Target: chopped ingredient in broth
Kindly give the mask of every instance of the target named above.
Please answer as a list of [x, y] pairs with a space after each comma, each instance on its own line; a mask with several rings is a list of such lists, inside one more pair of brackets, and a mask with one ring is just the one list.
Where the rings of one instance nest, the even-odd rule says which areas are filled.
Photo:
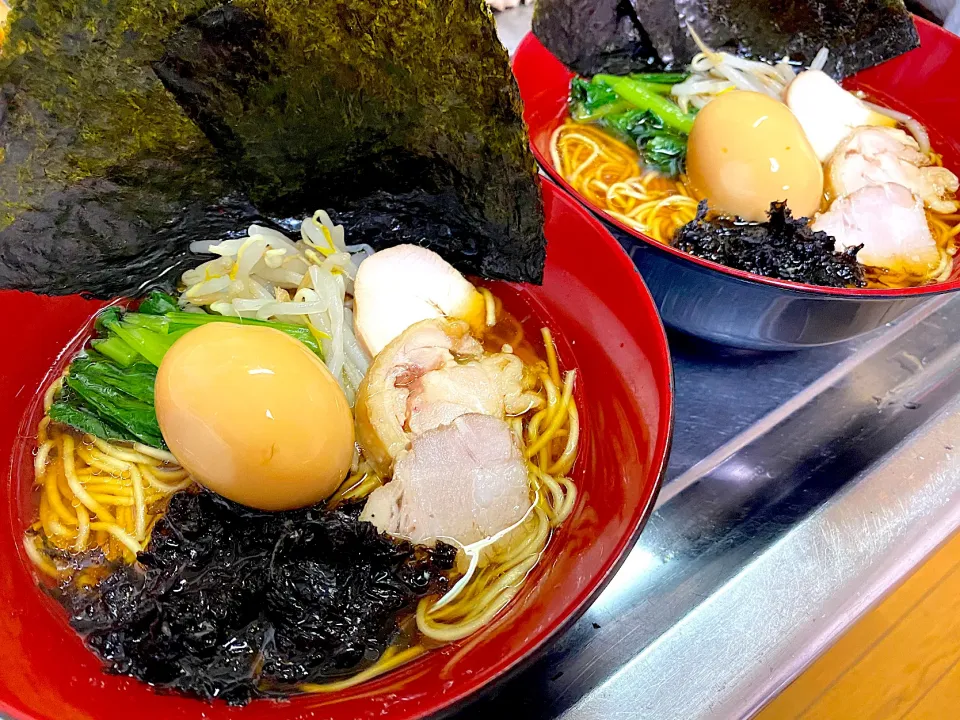
[[856, 262], [857, 248], [843, 252], [836, 252], [833, 238], [825, 233], [813, 231], [805, 221], [794, 219], [785, 205], [778, 203], [771, 204], [768, 222], [756, 224], [737, 223], [722, 219], [706, 221], [708, 209], [704, 200], [695, 220], [681, 228], [674, 240], [675, 246], [684, 251], [733, 268], [780, 279], [808, 282], [830, 287], [861, 287], [866, 285], [863, 267]]
[[430, 549], [388, 539], [368, 523], [358, 522], [359, 505], [329, 511], [321, 507], [278, 513], [250, 510], [204, 490], [177, 494], [155, 528], [149, 550], [141, 554], [137, 566], [124, 566], [93, 587], [69, 585], [57, 592], [70, 614], [71, 623], [107, 663], [108, 669], [165, 688], [241, 704], [259, 696], [288, 693], [298, 683], [337, 680], [371, 666], [397, 635], [404, 614], [409, 618], [421, 597], [445, 590], [457, 549], [440, 542]]

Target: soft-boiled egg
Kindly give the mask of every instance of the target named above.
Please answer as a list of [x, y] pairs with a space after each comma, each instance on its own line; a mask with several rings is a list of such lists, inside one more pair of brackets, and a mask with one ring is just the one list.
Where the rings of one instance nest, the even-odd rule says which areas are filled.
[[818, 210], [823, 196], [824, 179], [822, 166], [801, 125], [786, 105], [762, 93], [745, 91], [732, 91], [712, 100], [698, 113], [689, 136], [687, 152], [687, 173], [689, 186], [698, 197], [706, 199], [713, 210], [751, 221], [765, 221], [772, 201], [785, 201], [795, 217], [810, 217]]
[[330, 496], [348, 473], [354, 453], [354, 428], [351, 410], [342, 390], [320, 359], [298, 341], [271, 327], [213, 323], [194, 329], [175, 342], [163, 359], [156, 378], [155, 403], [160, 429], [171, 452], [200, 484], [237, 503], [264, 510], [283, 510], [311, 505]]

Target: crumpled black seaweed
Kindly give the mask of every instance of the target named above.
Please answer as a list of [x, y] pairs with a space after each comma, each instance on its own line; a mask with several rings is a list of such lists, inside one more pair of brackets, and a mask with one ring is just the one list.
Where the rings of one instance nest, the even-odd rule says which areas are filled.
[[772, 202], [766, 223], [742, 223], [719, 218], [708, 218], [707, 201], [701, 201], [695, 219], [677, 230], [672, 244], [680, 250], [729, 267], [769, 277], [830, 287], [862, 287], [866, 285], [863, 266], [855, 258], [861, 246], [838, 252], [835, 248], [835, 238], [823, 232], [812, 230], [804, 217], [795, 220], [784, 202]]
[[120, 568], [92, 589], [62, 588], [57, 595], [69, 612], [72, 626], [86, 637], [87, 643], [106, 663], [108, 672], [128, 675], [166, 690], [175, 690], [208, 699], [220, 698], [232, 704], [243, 704], [256, 697], [289, 693], [299, 682], [321, 682], [350, 675], [373, 663], [397, 634], [399, 617], [412, 611], [420, 598], [446, 588], [446, 573], [455, 563], [456, 549], [440, 543], [433, 550], [398, 542], [378, 533], [371, 523], [358, 521], [359, 507], [330, 511], [319, 507], [279, 513], [250, 510], [206, 491], [180, 493], [172, 499], [167, 515], [156, 524], [148, 551], [140, 554], [139, 565]]

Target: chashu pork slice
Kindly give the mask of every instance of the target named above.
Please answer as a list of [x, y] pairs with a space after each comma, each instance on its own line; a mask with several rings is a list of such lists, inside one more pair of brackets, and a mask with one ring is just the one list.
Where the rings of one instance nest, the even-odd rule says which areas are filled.
[[958, 189], [958, 178], [948, 169], [931, 164], [930, 158], [919, 150], [917, 142], [905, 132], [897, 128], [863, 127], [855, 130], [839, 145], [828, 163], [826, 177], [828, 193], [837, 199], [848, 196], [865, 187], [893, 183], [903, 186], [922, 199], [925, 205], [936, 212], [953, 213], [959, 208], [954, 194]]
[[542, 405], [542, 399], [532, 390], [536, 382], [535, 373], [527, 368], [521, 359], [509, 353], [487, 354], [472, 336], [467, 322], [443, 318], [417, 322], [388, 344], [375, 359], [359, 388], [355, 407], [356, 437], [368, 461], [383, 478], [393, 473], [393, 463], [401, 452], [408, 449], [413, 438], [424, 432], [450, 423], [459, 416], [473, 413], [490, 415], [499, 418], [518, 415]]
[[865, 265], [920, 274], [928, 273], [939, 265], [940, 254], [927, 222], [922, 200], [901, 184], [888, 183], [881, 185], [869, 185], [833, 202], [828, 211], [818, 215], [812, 224], [812, 230], [825, 232], [835, 238], [838, 250], [863, 246], [856, 258]]
[[419, 543], [427, 543], [435, 539], [452, 539], [465, 546], [492, 536], [521, 520], [532, 504], [525, 461], [512, 431], [503, 419], [479, 414], [466, 414], [458, 417], [449, 424], [425, 432], [414, 439], [410, 450], [397, 460], [393, 480], [370, 494], [360, 519], [371, 522], [381, 531]]

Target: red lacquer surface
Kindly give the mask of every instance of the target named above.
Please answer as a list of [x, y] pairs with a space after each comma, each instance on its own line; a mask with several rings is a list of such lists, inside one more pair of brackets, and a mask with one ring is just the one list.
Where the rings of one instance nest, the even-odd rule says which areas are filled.
[[136, 681], [102, 674], [99, 661], [65, 623], [59, 607], [39, 589], [18, 540], [33, 515], [28, 453], [19, 467], [9, 468], [17, 444], [33, 442], [30, 426], [22, 426], [50, 368], [101, 303], [74, 296], [55, 298], [0, 291], [0, 332], [8, 340], [0, 364], [0, 456], [6, 460], [0, 532], [0, 715], [32, 720], [168, 720], [177, 718], [302, 719], [416, 718], [449, 708], [515, 667], [578, 616], [613, 573], [650, 513], [666, 461], [672, 419], [672, 379], [665, 337], [651, 298], [627, 257], [599, 223], [547, 182], [543, 183], [547, 215], [548, 259], [543, 287], [490, 283], [516, 315], [530, 308], [561, 337], [561, 363], [579, 370], [584, 432], [574, 478], [581, 491], [576, 511], [553, 539], [544, 558], [514, 603], [491, 625], [470, 638], [435, 651], [386, 676], [342, 693], [299, 697], [287, 702], [259, 701], [240, 709], [158, 694]]
[[[917, 18], [916, 22], [921, 40], [921, 47], [858, 74], [844, 83], [846, 88], [863, 90], [876, 101], [888, 107], [911, 114], [927, 127], [933, 148], [942, 154], [945, 166], [960, 175], [960, 136], [955, 128], [960, 114], [960, 94], [951, 89], [960, 75], [960, 38], [927, 21]], [[829, 288], [764, 277], [734, 269], [663, 246], [589, 203], [560, 176], [551, 159], [550, 140], [554, 130], [566, 119], [569, 84], [573, 74], [530, 33], [520, 44], [514, 57], [513, 66], [524, 104], [524, 117], [528, 125], [532, 149], [540, 164], [565, 190], [603, 216], [605, 220], [640, 240], [656, 245], [679, 258], [736, 278], [797, 291], [828, 295], [874, 298], [932, 294], [960, 289], [960, 264], [955, 264], [952, 276], [945, 282], [922, 287], [894, 289]]]

